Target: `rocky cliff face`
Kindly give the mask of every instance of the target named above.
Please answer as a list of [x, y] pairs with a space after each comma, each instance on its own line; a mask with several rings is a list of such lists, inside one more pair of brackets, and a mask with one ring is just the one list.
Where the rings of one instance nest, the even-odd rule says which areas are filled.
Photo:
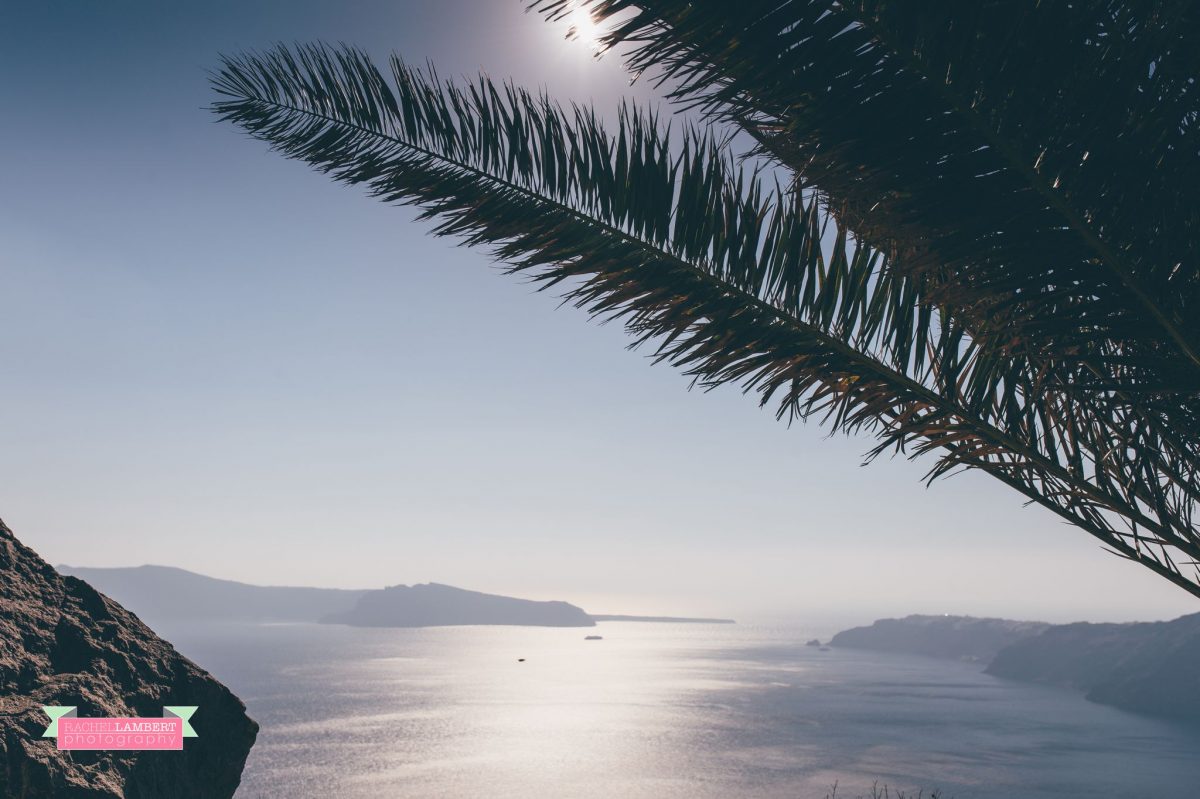
[[[258, 725], [246, 716], [244, 705], [221, 684], [158, 637], [136, 617], [77, 578], [61, 576], [0, 523], [0, 795], [9, 799], [159, 799], [214, 799], [231, 797], [237, 788], [244, 763], [257, 734]], [[107, 752], [58, 752], [55, 739], [41, 737], [48, 723], [42, 705], [76, 705], [81, 717], [116, 716], [161, 717], [164, 705], [195, 705], [199, 708], [190, 721], [199, 737], [186, 739], [183, 751]]]
[[1049, 627], [1046, 623], [990, 619], [961, 616], [931, 616], [913, 615], [900, 619], [886, 619], [877, 621], [869, 627], [859, 627], [838, 633], [830, 642], [834, 646], [988, 662], [1002, 649], [1032, 635], [1036, 635]]
[[1000, 652], [987, 669], [988, 673], [1007, 678], [1063, 686], [1083, 691], [1090, 700], [1135, 711], [1200, 723], [1200, 613], [1167, 622], [1120, 624], [1071, 624], [1052, 627], [1040, 635], [1020, 641]]

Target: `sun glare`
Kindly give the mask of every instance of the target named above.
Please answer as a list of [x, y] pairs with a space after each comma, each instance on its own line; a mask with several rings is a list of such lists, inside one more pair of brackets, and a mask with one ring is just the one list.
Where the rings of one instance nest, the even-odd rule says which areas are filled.
[[575, 6], [566, 17], [566, 21], [569, 26], [570, 35], [577, 41], [581, 43], [593, 52], [598, 52], [601, 48], [601, 38], [602, 34], [600, 27], [587, 9], [581, 6]]

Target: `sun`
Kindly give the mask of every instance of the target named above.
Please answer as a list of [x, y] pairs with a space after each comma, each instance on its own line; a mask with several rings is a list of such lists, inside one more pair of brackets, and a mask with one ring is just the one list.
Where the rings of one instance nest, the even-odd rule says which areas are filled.
[[587, 9], [581, 5], [575, 5], [567, 15], [565, 19], [569, 27], [568, 35], [581, 43], [593, 52], [599, 52], [602, 48], [601, 40], [602, 34], [600, 27]]

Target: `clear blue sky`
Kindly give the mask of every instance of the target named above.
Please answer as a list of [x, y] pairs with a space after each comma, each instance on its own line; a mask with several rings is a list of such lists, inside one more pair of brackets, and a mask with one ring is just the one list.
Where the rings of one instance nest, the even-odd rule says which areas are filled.
[[221, 2], [197, 3], [27, 3], [0, 8], [3, 182], [0, 187], [4, 335], [0, 340], [0, 516], [49, 560], [80, 565], [169, 564], [245, 581], [358, 587], [432, 580], [485, 590], [575, 601], [595, 611], [727, 613], [751, 618], [927, 612], [1098, 619], [1163, 618], [1200, 609], [1193, 599], [1142, 570], [1101, 552], [1098, 545], [984, 476], [966, 475], [923, 488], [924, 464], [895, 460], [860, 466], [867, 439], [829, 438], [814, 424], [787, 428], [734, 390], [689, 394], [685, 377], [625, 349], [626, 337], [496, 271], [482, 255], [427, 236], [410, 211], [383, 206], [277, 155], [212, 118], [206, 74], [221, 52], [315, 39], [351, 42], [382, 56], [394, 49], [411, 61], [434, 60], [444, 74], [484, 71], [610, 110], [622, 92], [652, 98], [649, 86], [632, 88], [615, 57], [596, 63], [582, 45], [561, 40], [563, 31], [523, 12], [524, 0], [390, 0], [386, 2]]

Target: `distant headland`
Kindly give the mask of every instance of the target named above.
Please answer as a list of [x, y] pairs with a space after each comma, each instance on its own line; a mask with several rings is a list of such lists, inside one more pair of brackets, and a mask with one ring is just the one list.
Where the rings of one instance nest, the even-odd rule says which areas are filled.
[[509, 625], [563, 627], [593, 627], [597, 623], [579, 607], [562, 601], [535, 601], [471, 591], [435, 583], [408, 586], [400, 585], [364, 592], [350, 610], [330, 614], [318, 620], [324, 623], [371, 627], [410, 627], [476, 625]]
[[1165, 622], [1110, 624], [1081, 623], [1060, 625], [958, 616], [916, 616], [880, 620], [871, 625], [837, 633], [829, 643], [836, 647], [953, 658], [986, 664], [985, 672], [1001, 678], [1052, 685], [1082, 691], [1089, 700], [1141, 713], [1174, 718], [1194, 724], [1200, 722], [1200, 613]]

